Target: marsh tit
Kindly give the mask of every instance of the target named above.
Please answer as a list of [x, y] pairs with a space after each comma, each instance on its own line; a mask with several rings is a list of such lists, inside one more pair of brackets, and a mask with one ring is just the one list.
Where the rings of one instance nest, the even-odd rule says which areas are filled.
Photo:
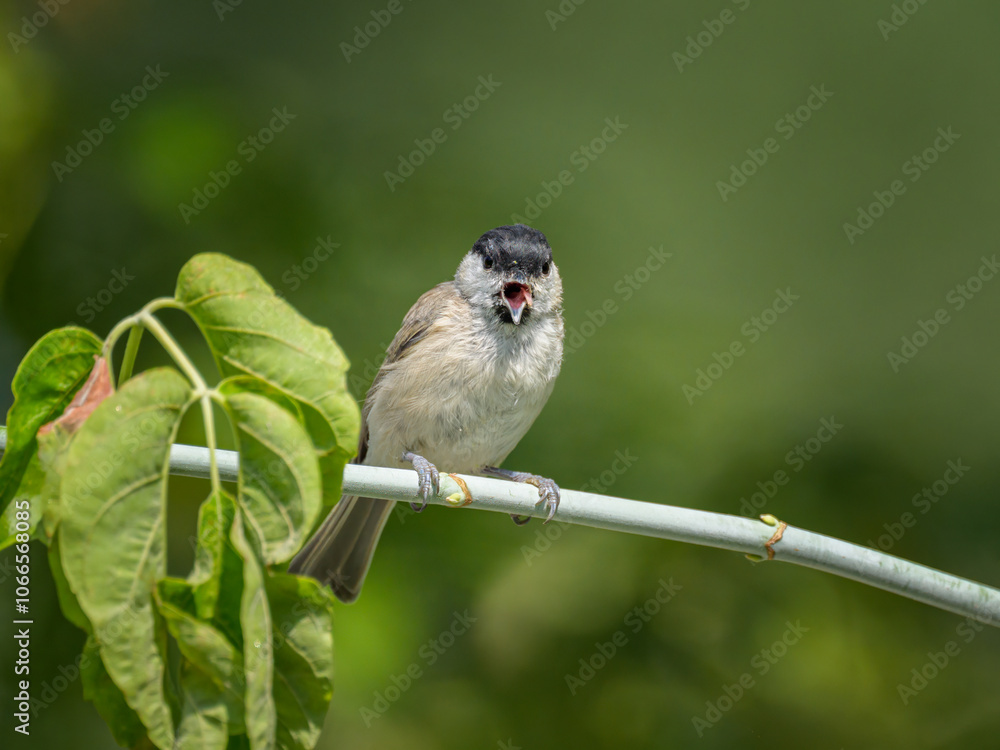
[[[452, 281], [441, 283], [420, 297], [407, 313], [370, 388], [363, 406], [357, 464], [417, 470], [422, 504], [413, 508], [419, 511], [439, 485], [438, 468], [448, 472], [494, 476], [535, 485], [550, 521], [559, 506], [559, 488], [550, 478], [498, 468], [536, 419], [553, 389], [563, 355], [562, 283], [545, 235], [523, 224], [499, 227], [482, 235], [463, 258]], [[342, 602], [356, 600], [394, 501], [344, 495], [310, 541], [293, 560], [288, 571], [311, 576], [328, 585]], [[516, 524], [529, 520], [513, 516]]]

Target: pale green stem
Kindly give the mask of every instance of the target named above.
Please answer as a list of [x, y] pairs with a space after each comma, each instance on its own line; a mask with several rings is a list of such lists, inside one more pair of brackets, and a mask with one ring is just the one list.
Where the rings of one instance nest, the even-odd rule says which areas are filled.
[[124, 355], [118, 379], [118, 388], [130, 378], [133, 370], [135, 360], [144, 329], [143, 325], [140, 322], [131, 328]]
[[140, 322], [146, 326], [180, 368], [191, 381], [197, 396], [208, 390], [205, 381], [181, 348], [169, 333], [151, 313], [144, 309], [137, 316]]
[[221, 484], [217, 460], [216, 438], [212, 399], [209, 393], [205, 392], [200, 398], [200, 404], [203, 416], [206, 441], [209, 452], [209, 470], [212, 489], [213, 493], [218, 493], [221, 489]]
[[131, 375], [134, 360], [141, 336], [142, 325], [146, 317], [156, 310], [168, 308], [184, 309], [184, 305], [173, 298], [158, 298], [145, 305], [139, 313], [125, 318], [115, 325], [106, 338], [102, 350], [102, 356], [108, 363], [109, 371], [114, 373], [113, 360], [113, 351], [118, 340], [126, 330], [131, 330], [118, 383], [120, 387]]
[[[214, 415], [212, 410], [211, 391], [193, 364], [178, 344], [158, 320], [152, 315], [147, 306], [138, 316], [142, 324], [146, 326], [191, 381], [194, 387], [194, 396], [199, 399], [203, 417], [207, 448], [209, 452], [209, 474], [213, 492], [221, 490], [221, 484], [216, 455], [217, 451]], [[170, 300], [155, 300], [152, 304], [161, 303], [158, 307], [167, 307]]]
[[143, 312], [151, 313], [161, 309], [173, 309], [186, 310], [185, 305], [172, 297], [164, 297], [152, 300], [143, 307]]
[[101, 356], [108, 362], [109, 373], [114, 371], [112, 357], [114, 348], [121, 335], [139, 322], [139, 315], [134, 315], [125, 318], [117, 324], [113, 328], [106, 338], [102, 348]]

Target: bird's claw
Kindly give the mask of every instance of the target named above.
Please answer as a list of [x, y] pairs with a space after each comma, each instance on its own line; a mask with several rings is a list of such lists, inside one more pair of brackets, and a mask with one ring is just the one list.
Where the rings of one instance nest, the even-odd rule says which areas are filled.
[[404, 453], [403, 459], [411, 463], [418, 476], [419, 493], [423, 502], [419, 503], [410, 503], [411, 508], [417, 513], [422, 512], [426, 506], [431, 494], [438, 495], [440, 484], [439, 470], [429, 460], [411, 452]]
[[[536, 504], [542, 504], [547, 513], [543, 524], [550, 522], [558, 510], [560, 499], [560, 490], [557, 484], [551, 479], [535, 475], [527, 475], [523, 478], [519, 478], [519, 480], [537, 487], [539, 492], [539, 499]], [[523, 525], [529, 522], [532, 516], [523, 517], [511, 514], [511, 518], [516, 525]]]
[[546, 518], [543, 523], [547, 523], [551, 521], [558, 509], [560, 501], [560, 491], [558, 486], [553, 480], [541, 477], [537, 477], [537, 482], [530, 482], [538, 487], [540, 498], [539, 502], [544, 503], [544, 507], [547, 512]]

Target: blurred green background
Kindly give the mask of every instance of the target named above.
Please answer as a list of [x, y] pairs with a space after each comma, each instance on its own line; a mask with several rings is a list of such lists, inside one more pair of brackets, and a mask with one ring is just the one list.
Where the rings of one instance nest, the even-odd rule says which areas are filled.
[[[73, 322], [103, 334], [153, 296], [170, 295], [179, 266], [197, 251], [221, 251], [253, 264], [302, 313], [331, 329], [353, 363], [351, 387], [360, 400], [405, 312], [424, 290], [448, 277], [479, 234], [521, 215], [548, 235], [564, 280], [568, 331], [579, 336], [547, 408], [506, 464], [553, 477], [566, 489], [601, 481], [608, 494], [736, 514], [779, 470], [789, 479], [754, 509], [851, 542], [891, 546], [892, 553], [993, 585], [1000, 583], [997, 449], [999, 277], [963, 286], [998, 251], [1000, 6], [993, 2], [801, 3], [794, 2], [457, 4], [438, 2], [184, 4], [87, 0], [42, 4], [0, 0], [0, 381], [8, 384], [22, 355], [43, 331]], [[829, 575], [785, 565], [754, 565], [728, 552], [576, 527], [517, 528], [501, 515], [434, 508], [390, 521], [361, 601], [336, 613], [337, 682], [321, 748], [996, 747], [999, 634], [969, 630], [958, 617]], [[40, 547], [35, 547], [33, 684], [51, 683], [77, 655], [84, 639], [59, 613]], [[30, 747], [113, 747], [109, 733], [74, 681], [33, 722]], [[192, 553], [184, 544], [206, 484], [176, 478], [171, 572], [184, 575]], [[951, 640], [960, 652], [905, 703], [898, 690]], [[618, 630], [627, 642], [580, 687], [566, 684]], [[941, 308], [948, 318], [903, 365], [889, 360]], [[699, 397], [684, 393], [735, 341], [744, 348]], [[682, 587], [653, 617], [625, 619], [661, 589], [661, 580]], [[452, 627], [456, 612], [477, 619], [440, 654], [429, 643]], [[164, 316], [207, 369], [207, 352], [181, 318]], [[3, 598], [13, 597], [9, 549], [0, 555]], [[11, 705], [12, 666], [0, 673], [0, 705]], [[950, 460], [970, 467], [955, 485], [942, 485]], [[948, 491], [931, 504], [912, 499], [936, 481]], [[827, 442], [808, 442], [830, 418], [842, 426]], [[779, 289], [798, 298], [782, 313], [769, 312]], [[857, 236], [858, 208], [880, 216]], [[899, 181], [891, 207], [867, 209]], [[652, 272], [644, 265], [660, 247], [671, 256]], [[163, 363], [150, 340], [138, 365]], [[197, 419], [189, 419], [182, 440], [200, 441]], [[413, 664], [421, 676], [393, 690]], [[12, 644], [6, 617], [0, 640]]]

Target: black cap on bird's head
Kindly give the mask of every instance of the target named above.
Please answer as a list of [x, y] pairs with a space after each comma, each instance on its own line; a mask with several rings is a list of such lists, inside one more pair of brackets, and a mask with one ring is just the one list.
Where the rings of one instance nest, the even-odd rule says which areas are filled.
[[503, 282], [498, 295], [502, 318], [508, 322], [518, 325], [531, 308], [533, 301], [533, 286], [539, 280], [548, 276], [552, 267], [552, 252], [544, 233], [522, 224], [500, 226], [483, 234], [474, 244], [470, 254], [478, 256], [484, 269], [497, 275]]
[[544, 273], [544, 267], [552, 263], [552, 252], [544, 233], [522, 224], [499, 226], [483, 234], [473, 246], [472, 251], [496, 264], [497, 271], [508, 273], [522, 272], [527, 276], [538, 276]]

